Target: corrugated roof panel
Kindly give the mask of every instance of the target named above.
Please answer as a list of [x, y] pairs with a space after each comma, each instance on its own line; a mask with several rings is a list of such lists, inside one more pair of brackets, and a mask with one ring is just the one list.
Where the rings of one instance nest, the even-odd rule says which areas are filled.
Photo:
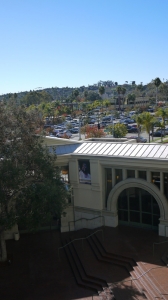
[[156, 158], [161, 159], [168, 159], [168, 145], [152, 144], [130, 144], [122, 143], [98, 142], [100, 143], [92, 142], [86, 142], [86, 143], [70, 145], [61, 146], [57, 146], [57, 154], [73, 153], [71, 154], [73, 155], [77, 154], [90, 155], [113, 156], [124, 157], [135, 157], [145, 159], [147, 158], [152, 159]]
[[148, 157], [154, 157], [155, 153], [159, 150], [157, 146], [154, 146], [154, 147], [150, 153], [149, 152]]
[[95, 152], [94, 150], [94, 154], [99, 154], [102, 149], [104, 148], [105, 144], [104, 143], [100, 145], [96, 150]]
[[142, 147], [136, 155], [136, 157], [141, 157], [148, 147], [148, 145], [144, 145], [143, 143]]
[[155, 145], [148, 145], [148, 147], [147, 148], [141, 156], [142, 157], [148, 157], [149, 153], [151, 152]]
[[100, 143], [96, 143], [96, 145], [88, 152], [91, 154], [96, 154], [94, 152], [99, 148], [101, 144]]
[[160, 158], [166, 158], [168, 153], [168, 149], [167, 146], [160, 156]]
[[[120, 156], [121, 151], [125, 148], [125, 144], [121, 144], [119, 148], [116, 150], [115, 155], [119, 155]], [[111, 154], [110, 153], [110, 155], [111, 155]]]
[[102, 154], [105, 155], [110, 155], [112, 154], [108, 154], [113, 150], [115, 151], [120, 145], [121, 144], [112, 144], [114, 145], [110, 145], [110, 147]]
[[141, 144], [137, 145], [137, 147], [135, 149], [130, 155], [132, 157], [136, 156], [136, 154], [140, 151], [143, 146], [143, 144]]
[[89, 143], [89, 145], [87, 149], [85, 149], [85, 153], [88, 154], [90, 154], [91, 149], [98, 143]]
[[[105, 144], [107, 143], [103, 143], [104, 147], [103, 146], [102, 150], [100, 150], [98, 154], [101, 155], [101, 154], [104, 155], [104, 153], [106, 150], [107, 149], [108, 149], [110, 144], [109, 143]], [[114, 144], [113, 143], [113, 145], [114, 145]]]
[[163, 152], [167, 147], [165, 145], [161, 145], [157, 152], [155, 153], [154, 158], [159, 158]]
[[136, 144], [133, 144], [131, 148], [128, 149], [124, 156], [128, 156], [127, 157], [131, 155], [131, 154], [137, 146]]
[[110, 157], [112, 155], [117, 155], [118, 151], [120, 152], [120, 149], [122, 144], [118, 144], [114, 147], [113, 148], [109, 153]]
[[127, 150], [128, 152], [128, 149], [133, 145], [131, 144], [124, 144], [125, 147], [124, 148], [120, 154], [120, 156], [124, 156], [126, 152]]
[[88, 145], [88, 143], [85, 143], [81, 144], [81, 145], [76, 151], [75, 149], [75, 153], [82, 153], [86, 150], [84, 149], [87, 149]]

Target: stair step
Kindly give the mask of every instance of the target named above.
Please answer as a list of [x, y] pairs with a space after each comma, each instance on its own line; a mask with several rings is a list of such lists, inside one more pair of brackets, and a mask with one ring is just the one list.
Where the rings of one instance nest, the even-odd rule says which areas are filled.
[[93, 292], [97, 294], [98, 292], [97, 287], [94, 286], [94, 285], [87, 283], [82, 280], [81, 275], [75, 263], [74, 262], [73, 258], [72, 258], [68, 248], [66, 248], [69, 246], [64, 247], [65, 252], [68, 259], [69, 263], [71, 267], [71, 269], [74, 275], [77, 285], [93, 291]]
[[161, 299], [161, 294], [158, 290], [158, 289], [152, 282], [148, 277], [147, 274], [143, 274], [146, 272], [140, 267], [139, 262], [138, 264], [131, 273], [132, 278], [136, 280], [133, 280], [134, 283], [139, 289], [141, 292], [143, 289], [145, 296], [146, 294], [147, 299], [152, 299], [150, 300], [157, 298], [157, 299]]
[[97, 259], [100, 261], [105, 262], [103, 263], [108, 263], [119, 266], [123, 268], [129, 273], [132, 269], [133, 268], [130, 268], [129, 264], [126, 263], [119, 260], [120, 259], [115, 259], [107, 258], [102, 256], [100, 251], [93, 242], [93, 240], [92, 239], [88, 239], [88, 242]]
[[76, 254], [74, 249], [72, 243], [67, 246], [70, 252], [72, 258], [76, 267], [77, 268], [80, 275], [80, 277], [83, 282], [84, 283], [89, 286], [93, 287], [95, 290], [100, 291], [103, 289], [101, 284], [97, 282], [95, 281], [97, 280], [93, 280], [88, 278], [86, 273], [81, 262]]

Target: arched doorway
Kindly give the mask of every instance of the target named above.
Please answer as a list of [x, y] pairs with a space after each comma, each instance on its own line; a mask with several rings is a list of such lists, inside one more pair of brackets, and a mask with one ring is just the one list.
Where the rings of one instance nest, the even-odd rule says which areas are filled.
[[118, 210], [118, 220], [119, 224], [124, 224], [141, 227], [149, 228], [153, 229], [157, 229], [158, 227], [160, 215], [160, 211], [159, 206], [156, 200], [155, 199], [148, 191], [141, 188], [135, 187], [130, 187], [125, 189], [124, 189], [120, 194], [118, 198], [118, 204], [117, 202]]

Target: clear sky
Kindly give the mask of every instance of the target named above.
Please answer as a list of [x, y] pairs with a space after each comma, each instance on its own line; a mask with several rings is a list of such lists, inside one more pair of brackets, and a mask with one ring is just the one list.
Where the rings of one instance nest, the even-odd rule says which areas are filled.
[[158, 76], [162, 80], [168, 79], [168, 0], [163, 0], [0, 0], [0, 94], [34, 90], [38, 87], [46, 88], [53, 87], [77, 87], [96, 83], [100, 80], [109, 80], [116, 81], [121, 84], [135, 80], [138, 85], [142, 81], [145, 85]]

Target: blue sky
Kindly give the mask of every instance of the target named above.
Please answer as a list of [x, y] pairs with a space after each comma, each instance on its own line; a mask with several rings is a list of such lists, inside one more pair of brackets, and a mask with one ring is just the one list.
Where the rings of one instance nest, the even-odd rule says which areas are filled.
[[158, 76], [162, 80], [168, 79], [168, 61], [167, 57], [168, 49], [168, 21], [167, 17], [168, 5], [168, 0], [0, 0], [0, 78], [0, 94], [34, 90], [38, 87], [77, 87], [96, 83], [100, 80], [113, 80], [121, 84], [135, 80], [137, 84], [141, 82], [145, 84]]

